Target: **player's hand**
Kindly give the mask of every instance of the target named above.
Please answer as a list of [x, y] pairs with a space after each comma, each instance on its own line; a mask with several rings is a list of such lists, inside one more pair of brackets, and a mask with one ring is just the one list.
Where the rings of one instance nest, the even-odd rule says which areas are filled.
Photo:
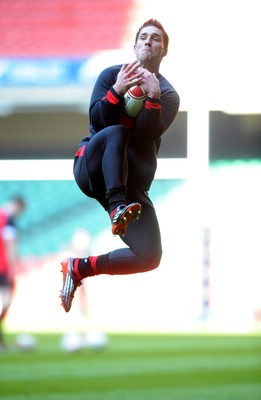
[[113, 86], [114, 90], [119, 94], [117, 95], [123, 96], [130, 87], [134, 85], [139, 84], [141, 81], [142, 76], [144, 72], [144, 69], [140, 68], [141, 66], [139, 62], [140, 61], [135, 61], [129, 64], [123, 64], [117, 76], [117, 80]]
[[144, 68], [141, 68], [138, 70], [143, 71], [139, 84], [141, 84], [148, 97], [158, 99], [160, 99], [161, 93], [159, 81], [157, 78], [155, 73], [151, 73], [151, 72]]

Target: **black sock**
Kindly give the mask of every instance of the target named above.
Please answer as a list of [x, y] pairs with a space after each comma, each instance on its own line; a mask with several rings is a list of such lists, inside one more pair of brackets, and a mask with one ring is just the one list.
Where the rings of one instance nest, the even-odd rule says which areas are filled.
[[105, 255], [95, 256], [90, 256], [85, 258], [75, 259], [74, 264], [74, 269], [76, 273], [76, 274], [80, 280], [85, 278], [88, 277], [101, 274], [108, 274], [109, 266], [110, 265], [109, 258], [109, 254], [103, 254]]

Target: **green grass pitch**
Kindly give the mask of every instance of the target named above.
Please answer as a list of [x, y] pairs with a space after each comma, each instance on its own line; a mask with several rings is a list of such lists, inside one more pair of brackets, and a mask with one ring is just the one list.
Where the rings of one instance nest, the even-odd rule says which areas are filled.
[[[257, 335], [151, 335], [109, 335], [109, 346], [103, 351], [93, 351], [85, 349], [77, 353], [65, 353], [60, 346], [60, 335], [37, 335], [38, 347], [34, 352], [21, 352], [11, 345], [8, 351], [0, 354], [0, 400], [8, 400], [161, 400], [261, 400], [261, 338]], [[10, 343], [14, 341], [14, 336], [9, 337]]]

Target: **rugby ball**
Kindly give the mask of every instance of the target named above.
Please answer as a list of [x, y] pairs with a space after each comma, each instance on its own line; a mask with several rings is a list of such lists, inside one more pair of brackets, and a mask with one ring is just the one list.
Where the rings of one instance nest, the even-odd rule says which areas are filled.
[[144, 105], [145, 100], [147, 96], [143, 88], [139, 85], [135, 85], [128, 89], [124, 96], [124, 105], [126, 114], [130, 116], [131, 117], [136, 118], [142, 109]]

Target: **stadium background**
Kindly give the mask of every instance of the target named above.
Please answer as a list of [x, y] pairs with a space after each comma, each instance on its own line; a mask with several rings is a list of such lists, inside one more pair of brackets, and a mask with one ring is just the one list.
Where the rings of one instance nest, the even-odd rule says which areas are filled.
[[[29, 207], [20, 219], [20, 273], [17, 278], [16, 295], [8, 316], [7, 327], [9, 331], [62, 331], [92, 326], [99, 330], [125, 332], [138, 331], [168, 332], [205, 330], [247, 332], [259, 329], [261, 302], [260, 282], [261, 172], [260, 60], [259, 47], [260, 29], [256, 1], [161, 1], [109, 1], [13, 1], [1, 0], [0, 8], [0, 205], [17, 193], [25, 198]], [[170, 35], [170, 52], [162, 64], [162, 72], [173, 84], [181, 96], [181, 108], [178, 117], [165, 136], [159, 158], [159, 168], [150, 193], [156, 205], [162, 230], [164, 253], [161, 268], [148, 274], [128, 277], [96, 277], [87, 282], [88, 319], [82, 319], [80, 305], [76, 303], [69, 316], [60, 308], [58, 296], [60, 287], [59, 259], [72, 250], [74, 234], [87, 230], [91, 238], [90, 247], [93, 254], [105, 252], [119, 245], [118, 239], [111, 237], [107, 215], [94, 203], [81, 195], [72, 178], [72, 157], [82, 136], [88, 133], [88, 100], [97, 75], [106, 65], [132, 61], [133, 37], [142, 22], [151, 17], [159, 18]], [[171, 207], [171, 217], [166, 217]]]

